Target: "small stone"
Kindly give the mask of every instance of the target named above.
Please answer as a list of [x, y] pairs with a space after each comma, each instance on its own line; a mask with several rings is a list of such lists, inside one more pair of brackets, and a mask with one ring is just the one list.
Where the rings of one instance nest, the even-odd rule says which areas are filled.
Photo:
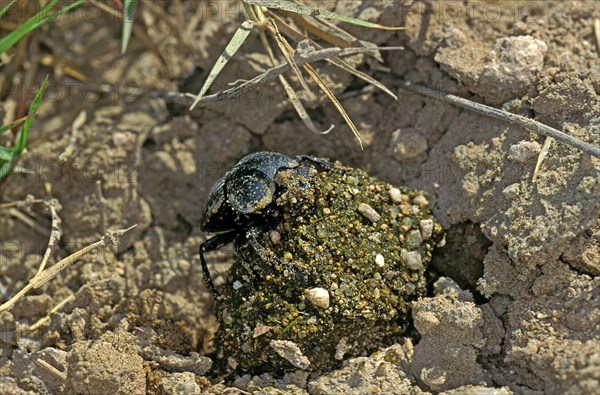
[[544, 42], [526, 34], [526, 36], [505, 37], [498, 39], [488, 55], [483, 68], [479, 77], [478, 85], [474, 90], [492, 104], [501, 104], [510, 100], [518, 98], [526, 94], [529, 89], [534, 86], [544, 65], [544, 56], [548, 48]]
[[358, 206], [358, 210], [361, 214], [372, 222], [375, 223], [381, 218], [381, 215], [374, 209], [369, 205], [365, 203], [360, 203]]
[[393, 187], [390, 187], [388, 191], [388, 193], [391, 199], [394, 203], [400, 203], [404, 200], [402, 200], [402, 195], [401, 191], [397, 188]]
[[275, 230], [274, 230], [269, 233], [269, 235], [270, 239], [273, 244], [277, 244], [281, 239], [281, 236], [279, 232]]
[[326, 309], [328, 308], [330, 303], [330, 298], [329, 293], [325, 288], [316, 287], [305, 291], [305, 295], [308, 300], [314, 305], [321, 308]]
[[195, 375], [190, 372], [183, 372], [181, 373], [177, 372], [165, 377], [161, 379], [161, 386], [164, 393], [178, 394], [185, 395], [189, 394], [191, 395], [200, 393], [200, 388], [195, 380]]
[[381, 295], [381, 292], [379, 288], [375, 288], [373, 292], [373, 296], [374, 300], [376, 300], [380, 299]]
[[150, 345], [143, 348], [142, 355], [145, 360], [150, 360], [157, 363], [163, 368], [169, 371], [187, 371], [194, 374], [203, 375], [211, 369], [212, 365], [212, 361], [209, 357], [201, 356], [197, 352], [192, 352], [187, 356], [181, 355], [154, 345]]
[[524, 140], [512, 145], [511, 145], [508, 151], [508, 159], [515, 162], [520, 163], [525, 163], [531, 159], [537, 157], [541, 150], [540, 144], [535, 141], [526, 141]]
[[401, 258], [408, 268], [412, 270], [422, 270], [424, 267], [422, 263], [421, 255], [417, 251], [413, 251], [401, 250]]
[[136, 141], [135, 134], [131, 132], [127, 131], [118, 131], [113, 133], [112, 138], [113, 136], [113, 144], [118, 147], [122, 147], [126, 148], [132, 147]]
[[227, 360], [227, 364], [230, 368], [234, 370], [237, 368], [238, 364], [237, 360], [236, 359], [232, 357], [228, 357]]
[[268, 332], [271, 328], [270, 326], [262, 324], [263, 323], [257, 323], [255, 328], [253, 332], [253, 338], [259, 337], [260, 336]]
[[385, 261], [384, 257], [380, 254], [377, 254], [375, 258], [375, 260], [376, 264], [380, 267], [383, 267], [385, 265]]
[[434, 225], [433, 220], [429, 219], [424, 219], [426, 220], [421, 220], [419, 223], [419, 227], [422, 239], [425, 241], [429, 240], [432, 237]]
[[283, 340], [271, 340], [270, 343], [271, 348], [279, 355], [290, 363], [294, 366], [300, 369], [307, 369], [311, 363], [306, 356], [305, 357], [297, 344], [291, 341]]
[[406, 240], [408, 249], [415, 249], [419, 247], [422, 243], [423, 239], [422, 240], [421, 234], [419, 230], [411, 230], [408, 234]]
[[233, 286], [232, 284], [234, 290], [238, 290], [243, 287], [243, 284], [238, 280], [237, 280], [233, 282]]
[[338, 343], [336, 346], [335, 359], [341, 361], [344, 357], [347, 352], [347, 351], [351, 349], [352, 348], [348, 345], [347, 340], [344, 336]]
[[427, 207], [427, 206], [429, 203], [428, 199], [424, 196], [423, 195], [419, 195], [414, 198], [414, 203], [418, 205], [419, 207], [423, 208]]
[[512, 200], [516, 199], [519, 196], [520, 192], [520, 183], [514, 183], [510, 185], [503, 189], [503, 195]]
[[441, 247], [440, 248], [445, 246], [446, 244], [446, 235], [444, 234], [443, 233], [442, 240], [440, 240], [436, 245], [437, 247]]

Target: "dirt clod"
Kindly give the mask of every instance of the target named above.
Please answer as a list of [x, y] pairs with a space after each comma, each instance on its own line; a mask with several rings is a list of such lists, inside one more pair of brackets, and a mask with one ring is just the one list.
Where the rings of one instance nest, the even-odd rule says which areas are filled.
[[142, 358], [138, 355], [118, 351], [111, 343], [98, 341], [94, 342], [84, 342], [74, 343], [69, 360], [68, 375], [72, 390], [76, 393], [84, 393], [97, 395], [120, 394], [146, 394], [146, 381]]

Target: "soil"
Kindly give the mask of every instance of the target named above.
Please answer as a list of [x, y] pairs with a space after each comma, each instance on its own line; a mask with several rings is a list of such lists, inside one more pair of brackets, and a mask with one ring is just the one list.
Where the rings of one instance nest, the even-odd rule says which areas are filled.
[[[50, 262], [54, 262], [98, 240], [109, 229], [138, 225], [121, 238], [118, 247], [95, 250], [41, 288], [32, 291], [0, 318], [0, 394], [121, 394], [268, 393], [353, 394], [376, 393], [421, 394], [600, 394], [600, 159], [554, 141], [535, 178], [533, 173], [544, 138], [533, 132], [400, 89], [400, 80], [407, 80], [531, 117], [600, 147], [600, 97], [599, 36], [594, 31], [600, 12], [595, 1], [332, 1], [325, 4], [341, 13], [389, 25], [405, 25], [405, 31], [383, 31], [343, 25], [357, 37], [380, 45], [405, 47], [402, 51], [382, 52], [383, 64], [368, 56], [351, 58], [360, 69], [374, 76], [399, 96], [398, 101], [321, 62], [315, 65], [331, 85], [362, 134], [364, 151], [331, 105], [320, 99], [306, 105], [318, 128], [338, 125], [329, 135], [310, 134], [296, 116], [279, 84], [268, 84], [238, 99], [193, 110], [164, 98], [163, 91], [197, 92], [217, 57], [243, 18], [238, 0], [219, 2], [167, 1], [140, 6], [136, 19], [145, 34], [135, 33], [125, 55], [120, 55], [121, 22], [88, 4], [38, 30], [38, 55], [52, 54], [57, 63], [38, 67], [33, 92], [18, 90], [31, 68], [13, 69], [5, 65], [1, 76], [3, 116], [9, 121], [24, 94], [29, 101], [47, 73], [51, 82], [31, 132], [26, 153], [18, 163], [31, 172], [12, 174], [2, 186], [2, 203], [23, 200], [28, 196], [59, 199], [62, 237]], [[267, 370], [256, 376], [217, 377], [213, 374], [215, 321], [213, 298], [204, 285], [196, 250], [208, 236], [199, 230], [200, 217], [212, 183], [241, 157], [258, 149], [326, 157], [363, 169], [384, 182], [426, 191], [432, 211], [447, 233], [447, 245], [434, 253], [429, 294], [413, 303], [413, 326], [399, 342], [385, 349], [344, 361], [340, 369], [315, 373], [300, 370], [282, 375]], [[36, 204], [33, 208], [0, 210], [0, 298], [3, 303], [22, 288], [36, 272], [48, 242], [51, 216]], [[213, 92], [233, 81], [251, 78], [265, 70], [266, 59], [257, 35], [253, 35], [217, 80]], [[231, 246], [208, 255], [213, 273], [225, 271], [236, 260]], [[75, 133], [71, 126], [83, 109], [87, 120]], [[33, 332], [28, 327], [46, 316], [47, 320]], [[81, 71], [87, 80], [73, 78], [72, 69]]]

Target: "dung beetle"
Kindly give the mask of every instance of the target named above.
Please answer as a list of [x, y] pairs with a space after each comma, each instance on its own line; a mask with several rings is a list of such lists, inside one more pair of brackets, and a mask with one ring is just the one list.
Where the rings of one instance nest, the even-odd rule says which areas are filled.
[[280, 216], [281, 207], [276, 206], [276, 198], [284, 192], [284, 187], [276, 183], [276, 177], [279, 172], [285, 170], [291, 170], [295, 176], [307, 176], [310, 167], [330, 168], [332, 164], [327, 160], [305, 155], [299, 155], [291, 157], [277, 152], [257, 152], [245, 156], [214, 184], [210, 191], [207, 203], [201, 219], [200, 230], [208, 232], [221, 232], [199, 245], [199, 252], [202, 269], [206, 284], [215, 296], [219, 296], [211, 279], [204, 254], [234, 241], [237, 250], [243, 242], [248, 242], [258, 253], [264, 249], [257, 240], [258, 235], [276, 224]]

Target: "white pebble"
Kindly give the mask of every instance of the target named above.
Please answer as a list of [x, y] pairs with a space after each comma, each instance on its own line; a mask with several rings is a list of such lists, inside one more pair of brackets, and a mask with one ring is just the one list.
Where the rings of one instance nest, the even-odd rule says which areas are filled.
[[375, 260], [376, 264], [380, 267], [383, 267], [385, 265], [385, 261], [384, 257], [380, 254], [377, 254], [375, 258]]
[[305, 295], [308, 300], [314, 305], [321, 308], [326, 309], [329, 307], [330, 301], [330, 296], [328, 291], [323, 288], [317, 287], [305, 291]]
[[434, 224], [433, 226], [433, 220], [429, 219], [425, 219], [420, 221], [419, 225], [421, 236], [424, 241], [428, 240], [432, 237]]
[[309, 359], [305, 356], [303, 354], [301, 350], [297, 344], [291, 341], [283, 340], [271, 340], [270, 343], [271, 348], [278, 354], [289, 362], [294, 366], [300, 369], [307, 369], [311, 363]]
[[336, 346], [335, 359], [342, 361], [345, 355], [352, 347], [347, 342], [347, 340], [344, 336], [338, 343]]
[[401, 203], [402, 201], [402, 195], [401, 191], [397, 188], [393, 187], [390, 187], [388, 191], [389, 195], [391, 199], [394, 203]]
[[372, 222], [375, 223], [381, 218], [381, 215], [374, 209], [369, 205], [365, 203], [360, 203], [358, 206], [358, 210], [361, 214]]
[[418, 206], [422, 208], [426, 207], [429, 203], [428, 199], [424, 196], [423, 195], [419, 195], [414, 198], [414, 201]]
[[508, 159], [520, 163], [525, 163], [531, 159], [537, 157], [541, 150], [540, 144], [535, 141], [530, 141], [522, 140], [517, 143], [510, 146], [508, 152]]
[[421, 256], [417, 251], [408, 251], [403, 249], [401, 252], [401, 258], [409, 269], [414, 270], [420, 270], [424, 268], [422, 263]]
[[269, 235], [270, 239], [273, 244], [277, 244], [281, 239], [281, 236], [279, 232], [275, 230], [274, 230], [269, 233]]
[[265, 325], [259, 322], [255, 327], [253, 333], [253, 338], [259, 337], [260, 336], [266, 333], [271, 330], [271, 327], [267, 325]]

